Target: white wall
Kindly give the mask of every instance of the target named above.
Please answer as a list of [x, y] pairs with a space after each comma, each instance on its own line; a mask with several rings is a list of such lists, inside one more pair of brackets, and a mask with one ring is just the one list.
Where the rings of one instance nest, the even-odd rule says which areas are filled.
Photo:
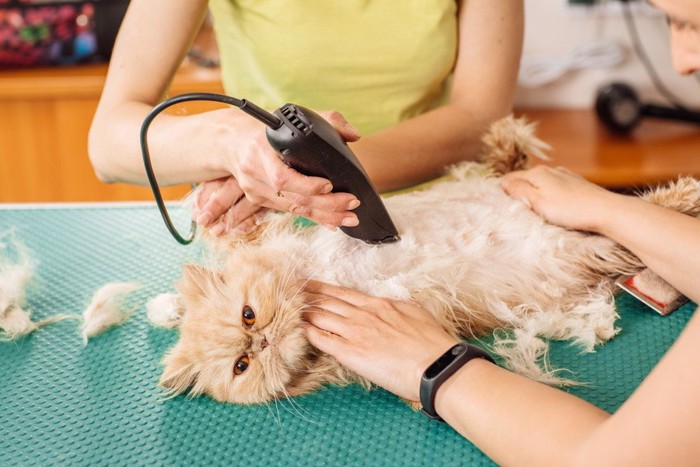
[[[619, 10], [619, 5], [612, 3], [598, 7], [570, 7], [566, 0], [525, 0], [526, 12], [526, 31], [523, 57], [565, 57], [574, 47], [594, 41], [608, 40], [617, 42], [624, 46], [627, 58], [618, 66], [611, 69], [586, 69], [568, 72], [556, 82], [537, 88], [531, 89], [519, 86], [515, 105], [521, 108], [534, 107], [567, 107], [580, 108], [592, 106], [597, 89], [602, 85], [612, 81], [625, 81], [637, 90], [644, 101], [667, 103], [655, 90], [640, 60], [634, 53], [624, 20]], [[672, 68], [667, 27], [665, 17], [650, 7], [644, 5], [634, 9], [637, 27], [645, 49], [665, 85], [681, 99], [685, 105], [700, 107], [700, 81], [693, 77], [679, 77]]]

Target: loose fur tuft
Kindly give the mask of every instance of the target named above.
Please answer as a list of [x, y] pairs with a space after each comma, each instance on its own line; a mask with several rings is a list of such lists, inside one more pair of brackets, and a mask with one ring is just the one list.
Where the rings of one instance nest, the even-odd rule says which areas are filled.
[[87, 345], [88, 339], [99, 334], [114, 326], [120, 325], [129, 318], [133, 310], [125, 308], [126, 297], [141, 286], [135, 283], [121, 283], [117, 282], [106, 284], [100, 287], [94, 294], [89, 304], [83, 313], [83, 321], [81, 326], [81, 330], [84, 344]]

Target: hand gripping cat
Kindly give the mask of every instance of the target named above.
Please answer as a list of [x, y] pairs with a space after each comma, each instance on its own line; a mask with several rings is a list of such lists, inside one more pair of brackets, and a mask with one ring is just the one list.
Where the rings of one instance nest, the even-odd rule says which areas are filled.
[[[231, 236], [220, 239], [208, 238], [215, 252], [205, 266], [187, 264], [177, 287], [178, 294], [169, 313], [179, 317], [180, 339], [163, 359], [164, 369], [160, 382], [173, 396], [189, 390], [190, 395], [207, 394], [221, 402], [253, 404], [309, 393], [326, 384], [370, 384], [309, 344], [302, 329], [302, 311], [308, 306], [301, 284], [309, 278], [356, 289], [375, 296], [416, 301], [432, 313], [451, 335], [466, 338], [491, 337], [489, 347], [507, 368], [551, 385], [565, 383], [546, 363], [547, 339], [572, 340], [587, 351], [617, 334], [613, 281], [622, 274], [633, 274], [645, 268], [638, 258], [608, 238], [549, 225], [521, 201], [508, 197], [499, 186], [499, 175], [525, 167], [530, 156], [542, 157], [547, 145], [534, 137], [532, 124], [510, 117], [495, 123], [483, 138], [485, 149], [479, 162], [463, 163], [448, 169], [449, 177], [422, 190], [385, 198], [385, 203], [401, 235], [401, 242], [376, 246], [323, 228], [298, 226], [290, 214], [268, 214], [255, 235], [244, 240]], [[695, 216], [700, 214], [700, 183], [687, 177], [643, 195], [647, 200]]]

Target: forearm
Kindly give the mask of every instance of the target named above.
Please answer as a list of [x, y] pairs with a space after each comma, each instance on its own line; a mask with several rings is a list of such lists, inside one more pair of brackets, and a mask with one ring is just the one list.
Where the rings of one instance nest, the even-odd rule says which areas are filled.
[[481, 149], [480, 139], [491, 123], [511, 112], [515, 91], [523, 37], [523, 0], [459, 1], [458, 55], [455, 64], [449, 102], [445, 105], [380, 132], [363, 137], [353, 148], [380, 191], [389, 191], [422, 182], [440, 175], [446, 165], [475, 158]]
[[653, 271], [695, 302], [700, 304], [700, 290], [698, 286], [700, 276], [700, 220], [650, 203], [640, 199], [621, 195], [613, 195], [600, 213], [600, 222], [595, 226], [596, 231], [618, 242], [634, 253]]
[[436, 410], [452, 427], [472, 442], [496, 462], [501, 465], [564, 465], [571, 464], [588, 438], [610, 415], [589, 403], [557, 389], [530, 380], [488, 362], [476, 359], [471, 361], [440, 387], [436, 397]]
[[[189, 116], [176, 116], [163, 113], [154, 120], [148, 131], [148, 145], [153, 167], [159, 181], [163, 185], [190, 183], [217, 178], [231, 174], [226, 171], [222, 155], [224, 151], [218, 148], [225, 130], [221, 122], [225, 116], [221, 113], [230, 111], [225, 109]], [[142, 184], [147, 183], [141, 151], [139, 136], [143, 120], [151, 109], [150, 105], [137, 102], [127, 102], [109, 110], [99, 110], [91, 128], [89, 142], [89, 152], [92, 163], [98, 177], [104, 182], [124, 182]]]
[[[115, 43], [105, 84], [89, 134], [89, 154], [98, 177], [107, 182], [121, 181], [135, 183], [146, 183], [139, 142], [139, 132], [143, 120], [154, 105], [163, 98], [168, 86], [204, 18], [207, 6], [206, 0], [193, 0], [186, 2], [172, 2], [168, 0], [132, 0], [122, 23]], [[198, 177], [221, 172], [208, 167], [215, 152], [209, 143], [201, 145], [214, 128], [199, 124], [203, 116], [175, 117], [164, 114], [157, 118], [149, 132], [149, 140], [155, 172], [163, 185], [207, 179]]]
[[420, 183], [442, 175], [446, 166], [466, 160], [472, 160], [478, 155], [481, 148], [481, 136], [492, 122], [510, 113], [510, 105], [502, 105], [500, 109], [490, 109], [479, 112], [468, 110], [464, 104], [449, 104], [372, 135], [364, 137], [351, 146], [373, 181], [378, 190], [384, 192], [402, 188]]

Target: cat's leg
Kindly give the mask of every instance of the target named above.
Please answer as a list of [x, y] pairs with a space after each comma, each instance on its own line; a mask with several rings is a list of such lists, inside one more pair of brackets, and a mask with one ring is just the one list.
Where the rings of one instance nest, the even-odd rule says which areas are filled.
[[644, 192], [640, 197], [651, 203], [688, 215], [695, 217], [700, 216], [700, 181], [690, 177], [683, 177], [674, 182], [671, 182], [666, 185]]
[[551, 149], [549, 145], [539, 139], [535, 135], [535, 124], [527, 122], [524, 118], [515, 118], [511, 115], [493, 123], [482, 139], [484, 146], [484, 151], [479, 157], [479, 161], [491, 168], [497, 176], [516, 170], [527, 168], [530, 157], [536, 157], [542, 159], [549, 159], [545, 152]]
[[[580, 238], [571, 238], [563, 253], [572, 255], [572, 264], [579, 264], [589, 269], [590, 274], [615, 278], [621, 275], [636, 274], [644, 270], [645, 266], [638, 257], [624, 247], [605, 237], [594, 235], [587, 235]], [[700, 181], [687, 177], [661, 187], [645, 192], [639, 196], [652, 203], [692, 216], [700, 216]]]
[[[700, 181], [690, 177], [681, 177], [678, 180], [645, 192], [640, 195], [641, 198], [651, 203], [688, 215], [695, 217], [700, 217]], [[649, 269], [643, 271], [645, 283], [655, 283], [654, 290], [664, 289], [666, 295], [676, 291], [673, 287]]]

